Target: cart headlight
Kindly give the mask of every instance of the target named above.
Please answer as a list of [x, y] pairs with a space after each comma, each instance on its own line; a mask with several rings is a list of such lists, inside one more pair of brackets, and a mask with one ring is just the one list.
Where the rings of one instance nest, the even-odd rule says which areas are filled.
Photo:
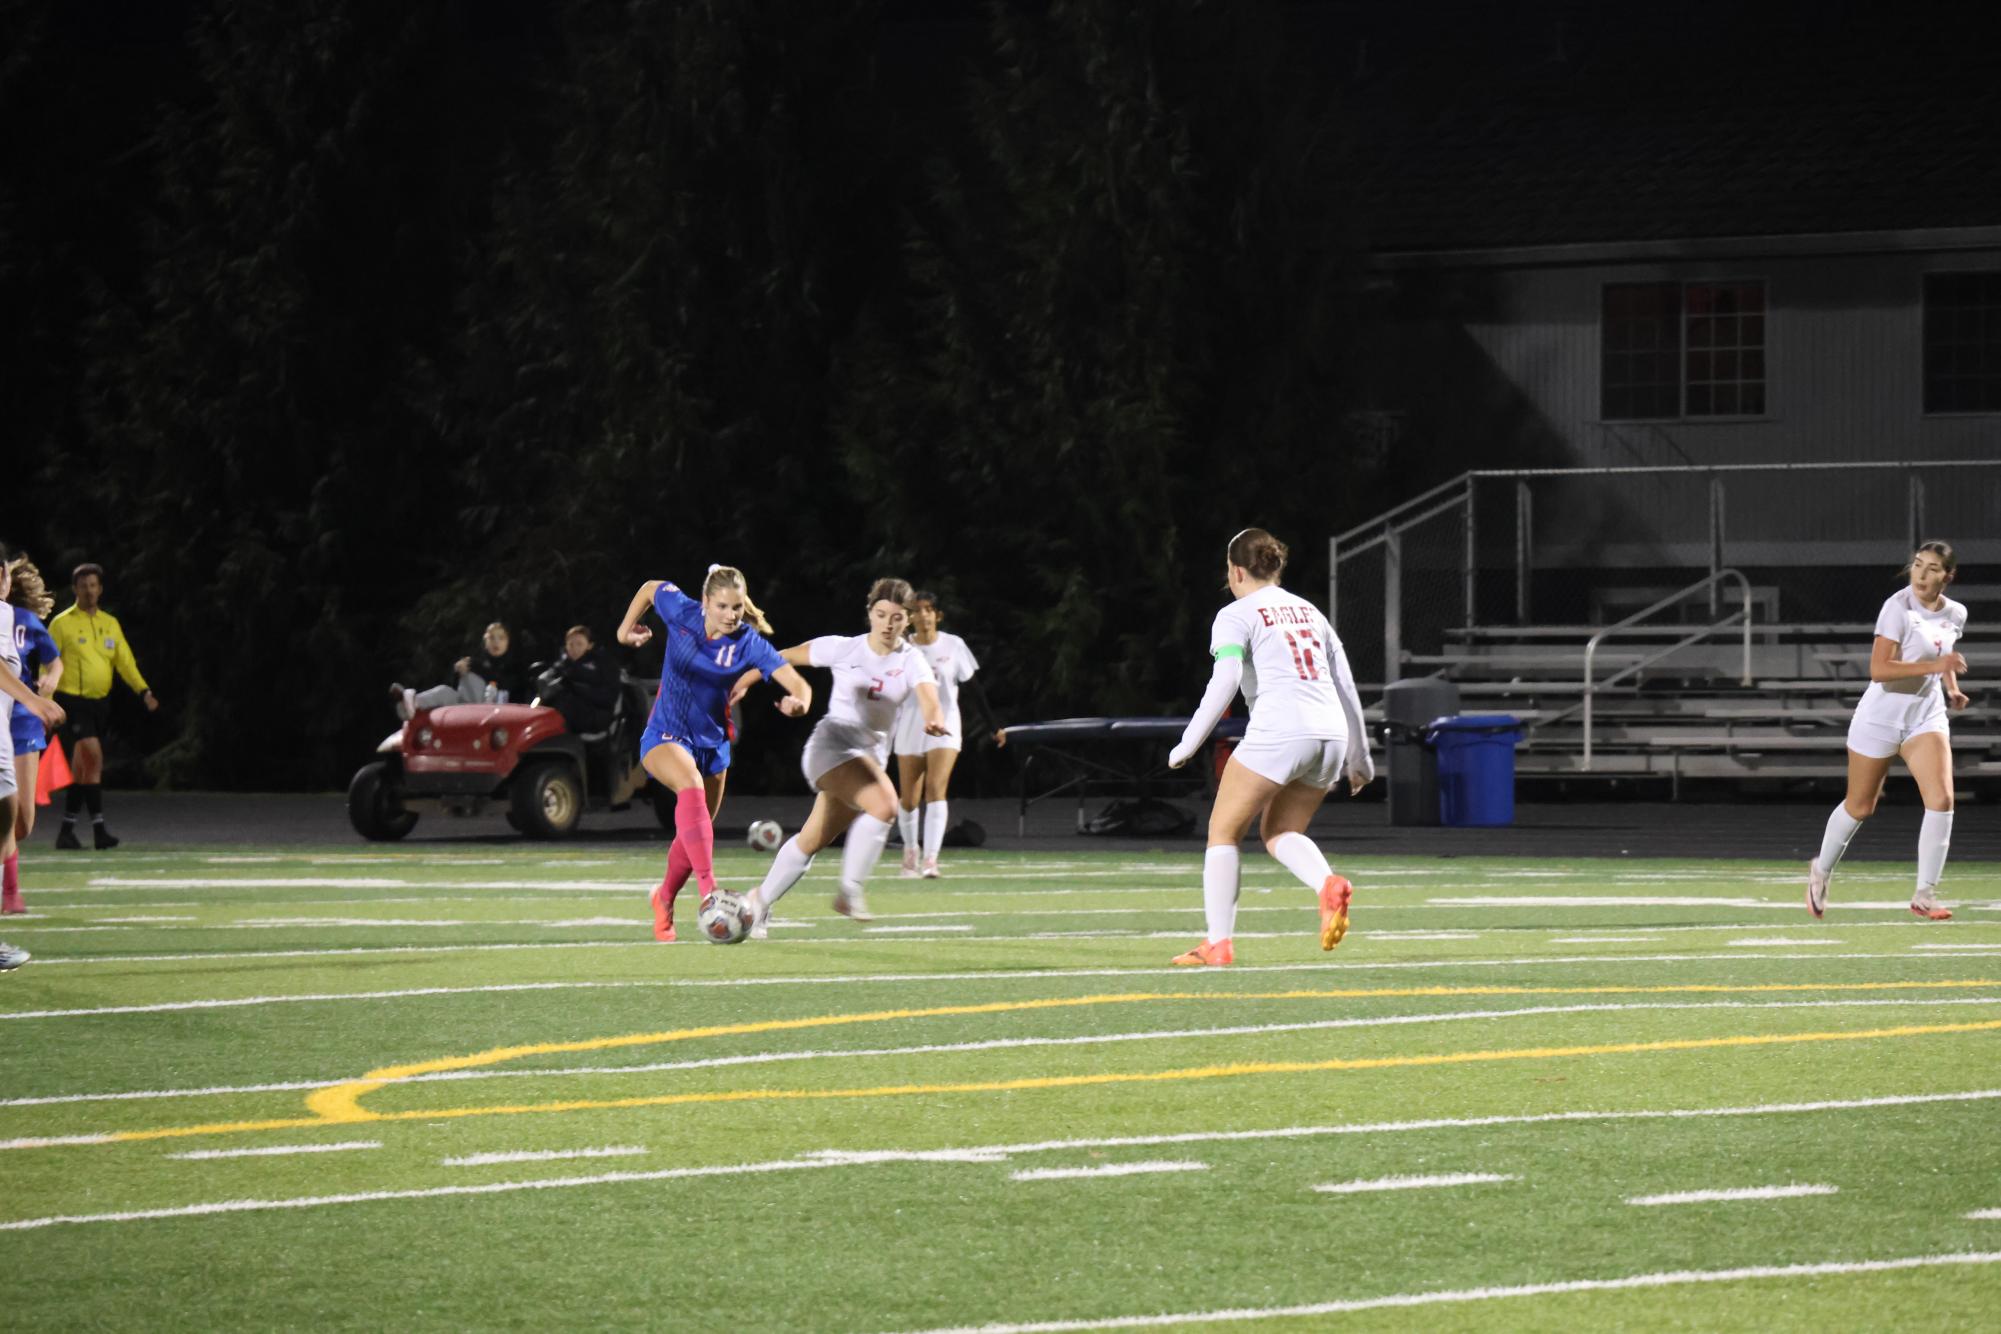
[[503, 727], [497, 727], [491, 732], [490, 741], [492, 749], [497, 750], [505, 748], [509, 740], [509, 731]]

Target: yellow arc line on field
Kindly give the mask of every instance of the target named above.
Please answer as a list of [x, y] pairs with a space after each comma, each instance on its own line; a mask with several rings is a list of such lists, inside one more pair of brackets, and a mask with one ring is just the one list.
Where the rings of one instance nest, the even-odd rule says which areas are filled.
[[1835, 984], [1686, 984], [1661, 986], [1561, 987], [1457, 987], [1298, 989], [1270, 992], [1120, 993], [882, 1011], [745, 1022], [605, 1038], [518, 1045], [468, 1055], [380, 1068], [352, 1081], [317, 1091], [306, 1099], [306, 1107], [325, 1121], [343, 1123], [376, 1119], [378, 1115], [359, 1106], [359, 1098], [389, 1084], [422, 1075], [483, 1067], [532, 1056], [601, 1051], [711, 1037], [745, 1035], [898, 1020], [1177, 1000], [1261, 1000], [1606, 995], [1974, 988], [2001, 984], [1991, 979]]
[[617, 1037], [499, 1048], [474, 1055], [379, 1069], [364, 1078], [317, 1092], [306, 1101], [314, 1116], [106, 1133], [92, 1143], [120, 1143], [370, 1122], [458, 1119], [467, 1117], [771, 1100], [817, 1100], [1052, 1089], [1109, 1084], [1177, 1081], [1254, 1075], [1404, 1068], [1493, 1061], [1624, 1054], [1966, 1033], [2001, 1029], [2001, 1020], [1785, 1035], [1760, 1035], [1299, 1062], [1234, 1063], [1174, 1070], [844, 1089], [750, 1090], [378, 1113], [359, 1107], [358, 1098], [389, 1083], [427, 1073], [476, 1067], [532, 1055], [601, 1050], [695, 1038], [915, 1018], [1166, 1000], [1213, 1000], [1818, 991], [1937, 990], [2001, 985], [1991, 979], [1834, 984], [1695, 984], [1653, 987], [1527, 988], [1520, 987], [1293, 990], [1261, 993], [1127, 993], [761, 1021]]

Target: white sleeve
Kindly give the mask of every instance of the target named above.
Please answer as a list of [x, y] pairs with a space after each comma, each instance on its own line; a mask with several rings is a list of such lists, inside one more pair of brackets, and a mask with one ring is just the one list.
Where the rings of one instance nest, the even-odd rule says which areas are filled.
[[1374, 769], [1366, 720], [1358, 689], [1343, 647], [1330, 631], [1329, 638], [1334, 665], [1335, 684], [1348, 728], [1348, 742], [1344, 766], [1351, 776], [1359, 775], [1364, 783], [1373, 780]]
[[937, 684], [936, 673], [925, 654], [915, 646], [907, 646], [906, 653], [910, 664], [908, 668], [912, 690], [919, 684]]
[[1888, 638], [1901, 644], [1907, 628], [1907, 618], [1894, 595], [1883, 604], [1875, 623], [1874, 634], [1880, 637]]
[[1217, 657], [1225, 648], [1235, 647], [1243, 654], [1249, 651], [1249, 626], [1235, 613], [1237, 605], [1233, 604], [1219, 610], [1212, 623], [1209, 651], [1212, 657]]
[[979, 664], [969, 645], [961, 638], [958, 642], [958, 681], [962, 682], [974, 676], [979, 671]]
[[1211, 678], [1200, 705], [1188, 724], [1181, 740], [1170, 753], [1170, 764], [1178, 768], [1203, 744], [1237, 693], [1243, 675], [1243, 659], [1237, 655], [1216, 659]]
[[854, 638], [845, 636], [821, 636], [808, 641], [809, 665], [822, 668], [830, 668], [843, 664], [853, 652]]

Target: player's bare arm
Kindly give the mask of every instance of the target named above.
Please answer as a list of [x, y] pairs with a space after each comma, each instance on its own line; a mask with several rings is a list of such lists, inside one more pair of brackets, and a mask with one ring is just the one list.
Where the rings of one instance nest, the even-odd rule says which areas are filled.
[[945, 723], [937, 689], [934, 684], [925, 682], [916, 685], [915, 690], [925, 721], [924, 729], [927, 735], [942, 736], [949, 734], [949, 729]]
[[654, 597], [666, 581], [650, 580], [641, 585], [631, 601], [615, 636], [618, 642], [633, 647], [639, 647], [650, 641], [652, 634], [651, 628], [641, 624], [641, 618], [652, 605]]

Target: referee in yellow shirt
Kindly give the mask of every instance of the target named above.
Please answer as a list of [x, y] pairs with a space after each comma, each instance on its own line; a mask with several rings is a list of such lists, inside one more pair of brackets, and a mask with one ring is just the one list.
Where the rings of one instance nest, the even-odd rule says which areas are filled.
[[72, 579], [74, 604], [56, 615], [47, 626], [63, 658], [63, 674], [56, 691], [68, 718], [59, 734], [69, 750], [74, 780], [66, 794], [64, 814], [56, 842], [57, 849], [81, 849], [74, 827], [80, 808], [87, 807], [92, 817], [95, 848], [115, 848], [120, 841], [107, 830], [102, 812], [101, 779], [103, 767], [102, 740], [108, 729], [113, 673], [140, 695], [149, 712], [157, 709], [160, 702], [142, 676], [118, 620], [100, 607], [104, 571], [98, 564], [86, 563], [75, 568]]

